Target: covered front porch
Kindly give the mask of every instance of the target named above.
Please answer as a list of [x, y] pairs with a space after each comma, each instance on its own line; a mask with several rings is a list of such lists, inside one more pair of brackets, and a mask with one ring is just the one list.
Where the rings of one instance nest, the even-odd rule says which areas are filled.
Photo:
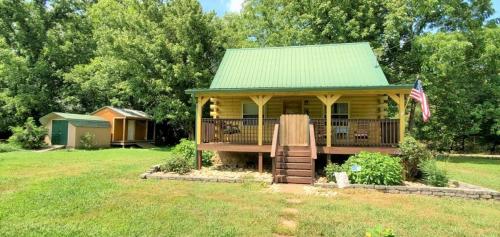
[[[408, 89], [395, 87], [384, 90], [368, 90], [348, 91], [341, 93], [307, 91], [292, 93], [292, 92], [238, 95], [227, 93], [217, 93], [212, 91], [197, 95], [196, 138], [198, 151], [208, 150], [230, 152], [243, 152], [258, 153], [259, 157], [258, 163], [259, 170], [262, 170], [262, 154], [271, 152], [274, 126], [279, 122], [279, 117], [283, 114], [309, 114], [309, 123], [313, 126], [317, 154], [340, 154], [345, 155], [354, 154], [364, 151], [379, 152], [391, 154], [398, 154], [398, 142], [404, 137], [405, 125], [405, 113], [406, 97]], [[395, 116], [388, 117], [387, 110], [389, 100], [393, 100], [399, 111]], [[210, 113], [203, 113], [204, 106], [210, 102]], [[248, 104], [253, 104], [253, 108]]]

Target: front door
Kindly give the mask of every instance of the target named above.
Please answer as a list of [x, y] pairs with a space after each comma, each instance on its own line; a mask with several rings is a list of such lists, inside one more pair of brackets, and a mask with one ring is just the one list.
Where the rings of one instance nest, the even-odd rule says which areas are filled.
[[128, 129], [127, 130], [127, 140], [131, 141], [135, 140], [135, 120], [127, 120]]
[[52, 120], [52, 128], [51, 141], [52, 145], [67, 145], [68, 129], [68, 121], [64, 120]]
[[284, 114], [302, 114], [302, 101], [300, 100], [287, 100], [289, 101], [284, 101], [283, 105], [284, 107]]

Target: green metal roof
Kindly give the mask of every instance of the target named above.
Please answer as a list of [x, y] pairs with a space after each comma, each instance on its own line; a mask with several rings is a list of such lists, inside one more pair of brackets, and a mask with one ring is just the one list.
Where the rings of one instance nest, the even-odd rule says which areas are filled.
[[209, 89], [237, 89], [268, 88], [318, 88], [387, 86], [389, 84], [369, 44], [364, 42], [361, 43], [352, 43], [283, 47], [228, 49], [225, 54]]
[[42, 124], [46, 124], [52, 119], [58, 118], [68, 120], [68, 122], [77, 127], [98, 127], [105, 128], [110, 127], [110, 125], [108, 121], [102, 118], [97, 116], [77, 114], [55, 112], [48, 114], [39, 119]]

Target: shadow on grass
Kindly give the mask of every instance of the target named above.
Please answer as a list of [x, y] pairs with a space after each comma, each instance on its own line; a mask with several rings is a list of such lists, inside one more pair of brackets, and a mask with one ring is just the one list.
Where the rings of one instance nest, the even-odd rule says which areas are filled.
[[454, 163], [460, 163], [479, 164], [498, 165], [500, 165], [500, 160], [483, 158], [477, 157], [456, 157], [442, 156], [438, 156], [436, 160], [445, 162]]

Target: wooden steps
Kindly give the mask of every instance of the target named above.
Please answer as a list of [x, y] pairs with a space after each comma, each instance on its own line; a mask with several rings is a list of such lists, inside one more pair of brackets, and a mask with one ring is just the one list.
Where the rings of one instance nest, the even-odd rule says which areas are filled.
[[312, 163], [310, 148], [306, 146], [298, 146], [296, 147], [292, 146], [287, 147], [283, 147], [279, 149], [275, 158], [275, 171], [274, 182], [279, 183], [311, 184], [313, 180], [312, 173]]

